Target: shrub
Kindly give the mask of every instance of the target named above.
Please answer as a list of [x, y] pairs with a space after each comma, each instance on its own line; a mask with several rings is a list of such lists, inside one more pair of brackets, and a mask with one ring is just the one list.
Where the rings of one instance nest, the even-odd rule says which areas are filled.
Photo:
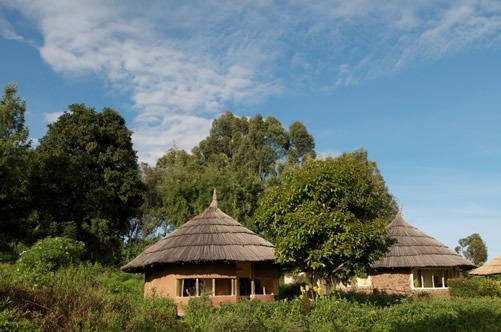
[[483, 277], [474, 277], [470, 279], [453, 279], [448, 281], [449, 292], [452, 297], [482, 297], [480, 296], [501, 297], [501, 285], [498, 281]]
[[23, 277], [34, 284], [39, 285], [47, 283], [50, 279], [53, 272], [60, 268], [76, 263], [80, 262], [80, 258], [84, 251], [84, 243], [67, 238], [59, 237], [54, 238], [47, 238], [37, 241], [31, 248], [26, 251], [22, 252], [16, 263], [18, 271], [22, 273]]

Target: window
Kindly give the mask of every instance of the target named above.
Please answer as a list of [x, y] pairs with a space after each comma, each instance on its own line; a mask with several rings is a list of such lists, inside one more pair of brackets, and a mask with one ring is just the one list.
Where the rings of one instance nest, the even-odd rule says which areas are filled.
[[450, 269], [413, 269], [413, 288], [446, 288], [448, 279], [458, 275], [458, 272]]
[[184, 279], [180, 280], [181, 284], [180, 285], [180, 292], [179, 292], [181, 297], [197, 296], [197, 288], [196, 283], [197, 285], [197, 279], [192, 278], [194, 279]]
[[206, 291], [206, 283], [209, 292], [212, 288], [210, 279], [196, 278], [189, 278], [187, 279], [177, 279], [177, 296], [182, 297], [187, 297], [198, 296], [202, 294]]
[[176, 295], [179, 297], [190, 297], [199, 296], [205, 293], [214, 296], [243, 296], [260, 295], [273, 294], [274, 290], [273, 283], [273, 279], [227, 278], [189, 278], [185, 279], [178, 279], [177, 284]]
[[249, 278], [239, 278], [239, 295], [242, 296], [250, 296], [251, 294], [251, 279]]
[[367, 277], [363, 278], [357, 277], [357, 287], [362, 288], [366, 288], [371, 286], [370, 279], [370, 277]]

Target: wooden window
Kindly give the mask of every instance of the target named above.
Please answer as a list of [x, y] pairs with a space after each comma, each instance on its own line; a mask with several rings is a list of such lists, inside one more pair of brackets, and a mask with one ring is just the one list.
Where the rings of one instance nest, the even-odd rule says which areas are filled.
[[182, 297], [190, 297], [199, 296], [207, 291], [212, 292], [212, 279], [196, 278], [188, 278], [184, 279], [177, 279], [177, 296]]
[[412, 271], [413, 277], [413, 288], [419, 289], [420, 288], [425, 288], [429, 289], [438, 288], [447, 288], [447, 280], [453, 275], [453, 271], [449, 269], [415, 269]]

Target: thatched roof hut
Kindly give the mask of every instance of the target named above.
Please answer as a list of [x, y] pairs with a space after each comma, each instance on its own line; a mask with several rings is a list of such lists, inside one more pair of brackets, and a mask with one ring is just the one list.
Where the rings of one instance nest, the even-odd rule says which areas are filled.
[[207, 209], [184, 224], [172, 233], [159, 240], [122, 268], [125, 272], [141, 272], [164, 264], [177, 263], [223, 261], [255, 262], [264, 261], [274, 261], [274, 246], [223, 212], [218, 207], [216, 191], [214, 189], [213, 200]]
[[390, 251], [386, 254], [384, 258], [374, 263], [372, 267], [376, 269], [381, 268], [425, 267], [451, 267], [474, 268], [475, 265], [439, 241], [423, 232], [405, 221], [400, 210], [392, 222], [387, 225], [388, 233], [389, 237], [394, 238], [398, 241], [390, 247]]
[[480, 267], [473, 270], [469, 272], [471, 275], [492, 275], [501, 274], [501, 256], [497, 256], [492, 260], [486, 263]]
[[191, 298], [207, 293], [214, 304], [225, 302], [235, 302], [238, 298], [245, 297], [257, 298], [263, 301], [274, 301], [278, 296], [278, 285], [279, 271], [275, 263], [274, 246], [226, 214], [218, 208], [217, 196], [215, 189], [212, 202], [208, 208], [173, 232], [146, 249], [132, 261], [122, 267], [123, 271], [145, 273], [145, 283], [144, 290], [145, 296], [152, 295], [170, 297], [178, 304], [178, 310], [182, 312], [182, 304], [186, 304]]
[[397, 241], [392, 245], [385, 257], [371, 265], [375, 272], [367, 278], [357, 279], [356, 288], [366, 290], [376, 289], [389, 293], [412, 294], [422, 292], [427, 292], [444, 295], [448, 293], [447, 283], [450, 278], [459, 277], [461, 270], [475, 268], [473, 264], [439, 241], [404, 221], [401, 209], [392, 222], [387, 225], [388, 235]]

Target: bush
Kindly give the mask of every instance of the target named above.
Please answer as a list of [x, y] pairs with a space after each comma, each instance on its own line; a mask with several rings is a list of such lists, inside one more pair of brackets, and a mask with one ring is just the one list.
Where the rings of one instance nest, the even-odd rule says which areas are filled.
[[470, 279], [453, 279], [448, 281], [449, 292], [452, 297], [480, 297], [484, 296], [497, 297], [501, 297], [501, 283], [495, 280], [490, 279], [485, 277], [474, 277]]
[[67, 238], [59, 237], [47, 238], [37, 241], [31, 248], [26, 251], [22, 252], [16, 263], [18, 271], [22, 273], [23, 277], [36, 285], [46, 284], [52, 276], [52, 273], [58, 269], [72, 264], [80, 262], [80, 258], [84, 251], [85, 245], [81, 242]]

